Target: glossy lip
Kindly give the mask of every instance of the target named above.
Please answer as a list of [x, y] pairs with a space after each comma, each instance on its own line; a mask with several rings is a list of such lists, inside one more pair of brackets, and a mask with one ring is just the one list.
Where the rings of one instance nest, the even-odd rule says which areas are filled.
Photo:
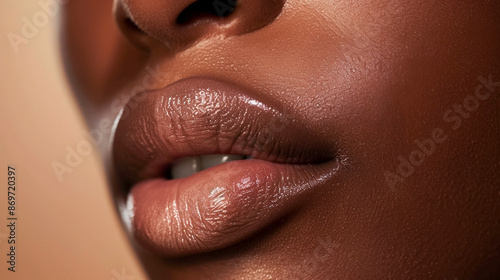
[[[116, 128], [113, 147], [113, 157], [117, 174], [126, 188], [127, 203], [123, 208], [124, 219], [129, 221], [134, 236], [141, 245], [151, 251], [166, 257], [177, 257], [208, 252], [226, 247], [245, 239], [284, 215], [298, 205], [310, 191], [326, 185], [330, 178], [335, 175], [339, 167], [335, 154], [320, 135], [316, 135], [303, 120], [281, 108], [279, 103], [266, 96], [229, 83], [207, 78], [189, 78], [177, 82], [159, 90], [144, 93], [129, 101]], [[169, 180], [162, 177], [170, 164], [180, 158], [209, 154], [237, 154], [251, 156], [256, 159], [229, 162], [202, 171], [186, 178]]]

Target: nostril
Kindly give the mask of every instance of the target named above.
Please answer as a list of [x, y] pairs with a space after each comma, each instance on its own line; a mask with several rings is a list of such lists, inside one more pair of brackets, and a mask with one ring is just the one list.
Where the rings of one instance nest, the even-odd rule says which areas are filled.
[[180, 25], [188, 25], [196, 22], [202, 20], [206, 20], [229, 17], [235, 10], [237, 6], [237, 0], [197, 0], [191, 4], [182, 11], [177, 18], [176, 23]]

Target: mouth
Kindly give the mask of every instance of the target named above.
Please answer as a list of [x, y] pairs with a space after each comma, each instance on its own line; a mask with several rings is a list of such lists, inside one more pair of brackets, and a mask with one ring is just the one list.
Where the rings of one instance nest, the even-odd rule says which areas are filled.
[[329, 185], [340, 167], [335, 151], [317, 128], [300, 118], [300, 114], [265, 95], [229, 83], [207, 78], [189, 78], [174, 83], [162, 89], [143, 93], [128, 102], [116, 126], [113, 147], [113, 161], [117, 175], [123, 188], [123, 202], [118, 204], [124, 220], [138, 243], [147, 250], [165, 257], [180, 257], [209, 252], [227, 247], [246, 239], [296, 208], [313, 191]]

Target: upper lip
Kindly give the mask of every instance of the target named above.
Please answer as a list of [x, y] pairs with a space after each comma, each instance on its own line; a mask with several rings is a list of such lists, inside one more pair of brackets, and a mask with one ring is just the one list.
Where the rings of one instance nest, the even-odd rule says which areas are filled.
[[141, 180], [162, 176], [171, 163], [180, 158], [212, 154], [238, 154], [273, 162], [295, 164], [311, 164], [325, 162], [335, 158], [335, 153], [328, 146], [324, 139], [310, 130], [308, 124], [284, 105], [261, 94], [243, 89], [235, 85], [213, 79], [199, 78], [188, 78], [156, 91], [148, 92], [131, 99], [124, 108], [125, 112], [121, 118], [115, 132], [113, 151], [114, 162], [118, 176], [124, 184], [131, 185]]

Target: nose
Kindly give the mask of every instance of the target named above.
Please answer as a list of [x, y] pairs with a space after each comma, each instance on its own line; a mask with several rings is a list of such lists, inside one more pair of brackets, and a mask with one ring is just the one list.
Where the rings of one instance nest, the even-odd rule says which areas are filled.
[[114, 14], [121, 31], [135, 44], [143, 47], [154, 41], [159, 42], [171, 49], [185, 48], [206, 38], [227, 38], [252, 32], [268, 25], [278, 17], [282, 10], [286, 0], [115, 0]]

